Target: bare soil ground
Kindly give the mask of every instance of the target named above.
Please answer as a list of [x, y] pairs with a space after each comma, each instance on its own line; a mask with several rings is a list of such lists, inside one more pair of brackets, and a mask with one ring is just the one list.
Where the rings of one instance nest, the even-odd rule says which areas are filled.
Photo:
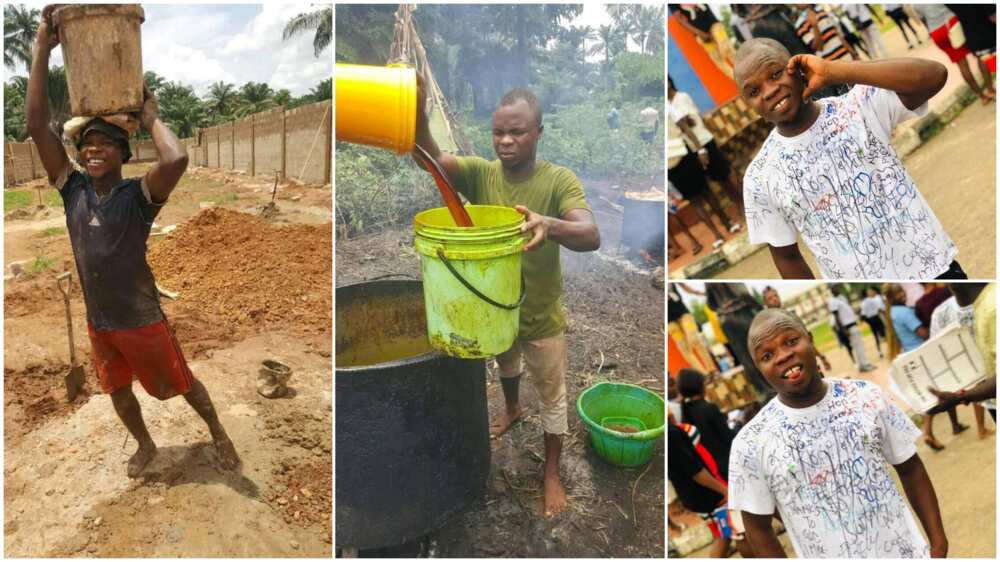
[[[378, 555], [474, 557], [629, 557], [660, 558], [664, 557], [664, 452], [662, 440], [657, 444], [651, 464], [635, 469], [621, 469], [607, 463], [594, 454], [584, 425], [575, 411], [576, 397], [590, 385], [604, 380], [637, 384], [663, 394], [664, 350], [663, 289], [652, 286], [650, 272], [623, 259], [616, 251], [623, 217], [613, 204], [624, 190], [642, 190], [652, 185], [647, 179], [627, 183], [583, 182], [603, 238], [600, 253], [562, 252], [564, 305], [568, 320], [569, 369], [567, 375], [570, 429], [563, 445], [562, 475], [569, 497], [569, 510], [551, 521], [542, 518], [541, 471], [544, 449], [535, 393], [531, 384], [521, 384], [521, 397], [527, 411], [526, 420], [492, 443], [492, 465], [484, 497], [419, 544], [404, 545]], [[395, 273], [420, 278], [420, 260], [413, 248], [412, 227], [407, 224], [380, 233], [337, 242], [337, 285], [345, 285]], [[491, 366], [487, 386], [490, 415], [495, 416], [504, 405], [497, 370]]]
[[[266, 220], [256, 217], [260, 207], [270, 201], [273, 179], [251, 178], [231, 171], [190, 169], [157, 220], [157, 226], [178, 225], [171, 234], [150, 237], [150, 261], [161, 287], [180, 292], [180, 299], [162, 303], [195, 376], [205, 384], [244, 464], [235, 472], [221, 471], [206, 427], [182, 398], [159, 402], [135, 387], [148, 427], [160, 451], [138, 480], [127, 479], [124, 464], [136, 446], [116, 417], [109, 398], [101, 393], [90, 360], [84, 306], [76, 283], [70, 297], [77, 354], [87, 373], [87, 393], [67, 405], [62, 377], [69, 369], [64, 305], [54, 279], [56, 272], [75, 271], [61, 207], [5, 212], [6, 262], [25, 260], [29, 273], [6, 280], [4, 297], [5, 555], [22, 557], [91, 556], [114, 557], [325, 557], [331, 554], [331, 239], [330, 187], [280, 184], [276, 192], [277, 214]], [[278, 360], [293, 369], [287, 398], [268, 400], [256, 393], [256, 373], [264, 359]], [[125, 177], [142, 175], [149, 165], [126, 165]]]

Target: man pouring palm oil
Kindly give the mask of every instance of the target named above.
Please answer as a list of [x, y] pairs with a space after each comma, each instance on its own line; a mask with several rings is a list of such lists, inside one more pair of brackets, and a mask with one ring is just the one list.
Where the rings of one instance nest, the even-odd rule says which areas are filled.
[[426, 108], [424, 83], [421, 79], [419, 91], [416, 142], [439, 164], [457, 190], [474, 204], [513, 207], [526, 217], [521, 230], [531, 236], [525, 246], [522, 267], [526, 296], [520, 311], [518, 336], [511, 349], [497, 356], [505, 405], [499, 417], [491, 423], [490, 434], [498, 438], [525, 414], [519, 400], [519, 385], [522, 375], [522, 358], [539, 396], [539, 406], [545, 446], [543, 482], [545, 517], [552, 517], [566, 509], [566, 494], [558, 471], [563, 437], [568, 430], [566, 386], [567, 349], [564, 332], [566, 324], [561, 301], [562, 285], [560, 261], [560, 246], [579, 252], [596, 251], [600, 245], [599, 230], [585, 199], [581, 183], [571, 170], [536, 158], [537, 146], [543, 134], [542, 109], [535, 95], [524, 88], [512, 89], [501, 98], [492, 117], [492, 141], [498, 160], [458, 156], [440, 150], [431, 133]]

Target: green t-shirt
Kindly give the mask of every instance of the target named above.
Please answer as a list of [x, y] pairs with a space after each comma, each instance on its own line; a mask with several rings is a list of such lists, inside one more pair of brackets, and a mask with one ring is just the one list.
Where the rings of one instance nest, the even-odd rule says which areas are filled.
[[[490, 161], [477, 157], [458, 157], [459, 171], [454, 185], [471, 203], [511, 207], [522, 205], [530, 210], [550, 217], [561, 218], [572, 209], [588, 209], [581, 183], [572, 171], [545, 161], [536, 161], [536, 170], [531, 178], [518, 184], [504, 179], [500, 160]], [[522, 255], [522, 269], [525, 280], [526, 298], [520, 310], [519, 339], [529, 341], [555, 336], [567, 327], [561, 301], [562, 286], [559, 245], [547, 239], [542, 246]]]

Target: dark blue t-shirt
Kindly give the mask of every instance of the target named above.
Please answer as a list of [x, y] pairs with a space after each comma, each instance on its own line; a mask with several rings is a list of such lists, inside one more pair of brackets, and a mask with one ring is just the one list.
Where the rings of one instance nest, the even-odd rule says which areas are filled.
[[87, 310], [88, 323], [96, 330], [120, 330], [147, 326], [163, 319], [154, 278], [146, 260], [146, 244], [153, 221], [162, 206], [151, 203], [143, 192], [140, 178], [125, 179], [104, 197], [98, 197], [89, 175], [73, 169], [61, 190], [72, 247]]

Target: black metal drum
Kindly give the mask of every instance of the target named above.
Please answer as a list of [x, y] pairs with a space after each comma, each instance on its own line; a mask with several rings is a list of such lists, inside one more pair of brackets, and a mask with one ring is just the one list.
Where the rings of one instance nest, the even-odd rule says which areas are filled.
[[336, 543], [338, 547], [375, 548], [400, 544], [439, 529], [447, 519], [483, 494], [490, 465], [490, 446], [485, 386], [485, 361], [450, 358], [432, 350], [427, 340], [422, 284], [418, 281], [398, 280], [361, 283], [336, 289], [336, 462]]

